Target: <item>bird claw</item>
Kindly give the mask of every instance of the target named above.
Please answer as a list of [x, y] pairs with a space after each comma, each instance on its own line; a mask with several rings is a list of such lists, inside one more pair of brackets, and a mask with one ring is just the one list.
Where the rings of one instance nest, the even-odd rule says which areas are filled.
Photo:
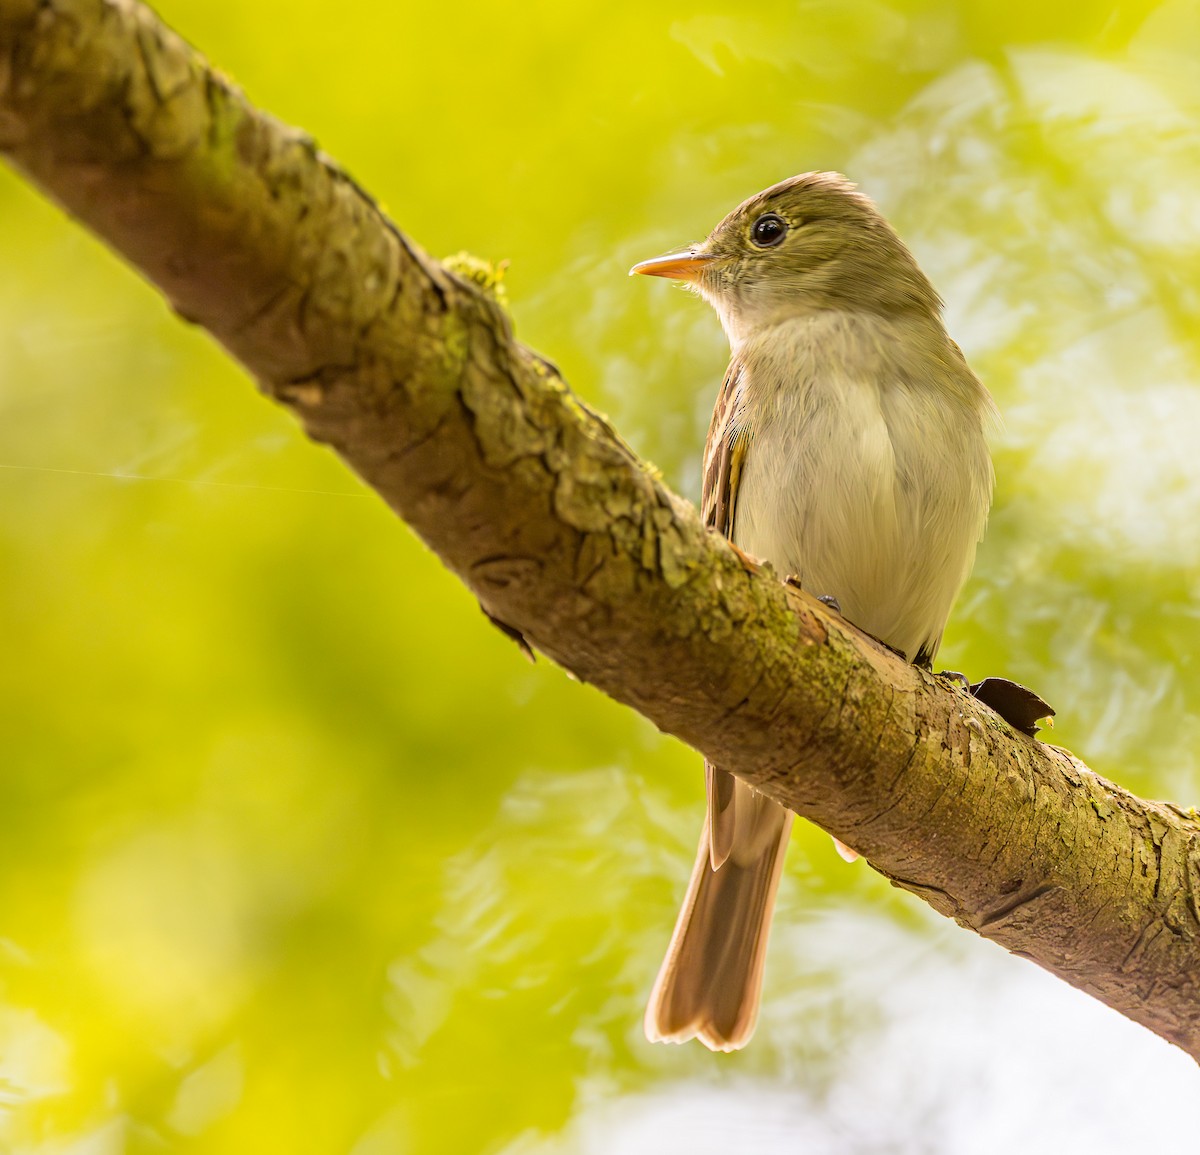
[[[880, 638], [854, 625], [856, 630], [894, 655], [907, 662], [909, 657], [902, 651]], [[844, 617], [840, 603], [835, 595], [818, 595], [816, 599], [839, 615]], [[786, 584], [792, 585], [796, 588], [802, 588], [799, 579], [794, 575], [789, 575], [785, 580]]]
[[[840, 616], [844, 616], [840, 603], [836, 596], [829, 594], [816, 595], [816, 600], [828, 607]], [[805, 590], [799, 574], [792, 573], [787, 575], [783, 578], [784, 584], [799, 590]]]

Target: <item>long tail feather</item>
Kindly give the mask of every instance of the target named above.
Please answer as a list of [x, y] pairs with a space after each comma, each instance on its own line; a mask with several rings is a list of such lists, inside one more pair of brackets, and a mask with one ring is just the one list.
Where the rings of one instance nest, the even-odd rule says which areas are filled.
[[732, 805], [738, 810], [725, 860], [717, 870], [712, 867], [711, 807], [704, 826], [691, 879], [668, 951], [652, 993], [645, 1017], [645, 1032], [651, 1041], [683, 1042], [696, 1036], [712, 1050], [729, 1051], [743, 1047], [751, 1038], [756, 1020], [772, 912], [793, 815], [738, 781]]

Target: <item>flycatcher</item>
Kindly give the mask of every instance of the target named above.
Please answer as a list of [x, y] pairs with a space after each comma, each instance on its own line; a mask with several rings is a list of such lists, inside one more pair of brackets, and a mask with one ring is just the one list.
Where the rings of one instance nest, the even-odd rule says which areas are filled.
[[[731, 358], [714, 410], [704, 455], [702, 509], [707, 525], [815, 594], [832, 599], [847, 619], [925, 668], [933, 662], [954, 599], [971, 568], [992, 497], [993, 473], [984, 433], [996, 414], [990, 397], [943, 326], [939, 297], [901, 240], [869, 199], [837, 173], [808, 173], [783, 181], [739, 205], [699, 246], [637, 264], [632, 272], [682, 280], [714, 307], [731, 345]], [[793, 814], [717, 767], [706, 763], [707, 813], [691, 881], [645, 1016], [650, 1040], [680, 1042], [696, 1037], [714, 1051], [744, 1047], [755, 1026], [772, 910]]]

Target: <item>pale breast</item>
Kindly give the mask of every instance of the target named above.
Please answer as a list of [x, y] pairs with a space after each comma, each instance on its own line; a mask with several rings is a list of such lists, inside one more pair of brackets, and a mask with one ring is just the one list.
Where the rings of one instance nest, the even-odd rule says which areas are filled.
[[[964, 363], [940, 356], [894, 327], [856, 316], [826, 314], [777, 326], [739, 351], [743, 361], [740, 426], [752, 430], [735, 505], [734, 541], [750, 553], [770, 561], [781, 575], [796, 575], [811, 594], [836, 596], [847, 619], [913, 658], [935, 652], [957, 591], [970, 569], [990, 501], [991, 469], [983, 433], [985, 395]], [[940, 379], [957, 371], [966, 375], [974, 390], [960, 381]], [[914, 363], [927, 369], [927, 379], [914, 379]]]

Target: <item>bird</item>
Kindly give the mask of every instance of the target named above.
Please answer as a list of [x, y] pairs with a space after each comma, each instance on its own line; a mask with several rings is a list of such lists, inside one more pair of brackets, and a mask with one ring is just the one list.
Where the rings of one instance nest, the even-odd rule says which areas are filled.
[[[998, 418], [995, 404], [943, 324], [941, 299], [911, 253], [871, 199], [838, 172], [807, 172], [784, 180], [742, 202], [699, 244], [636, 264], [632, 273], [679, 280], [714, 307], [730, 345], [730, 360], [717, 397], [704, 451], [701, 510], [707, 526], [831, 605], [842, 617], [919, 666], [931, 669], [956, 595], [972, 568], [991, 504], [994, 476], [987, 438]], [[735, 1051], [749, 1042], [757, 1020], [770, 923], [794, 815], [724, 770], [705, 762], [706, 815], [690, 883], [644, 1017], [648, 1040], [680, 1043], [696, 1037], [713, 1051]]]

